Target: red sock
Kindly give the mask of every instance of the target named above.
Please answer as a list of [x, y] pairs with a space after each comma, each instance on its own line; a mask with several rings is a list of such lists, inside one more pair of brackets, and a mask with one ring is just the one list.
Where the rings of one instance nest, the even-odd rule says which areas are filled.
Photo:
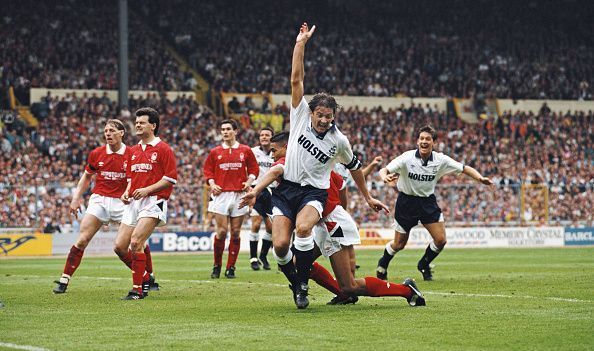
[[367, 291], [369, 296], [375, 297], [384, 296], [399, 296], [403, 297], [408, 298], [412, 296], [412, 292], [410, 288], [402, 284], [398, 284], [385, 281], [374, 277], [366, 277], [364, 278], [366, 285]]
[[149, 273], [148, 274], [154, 273], [153, 272], [152, 258], [149, 245], [147, 244], [144, 249], [144, 252], [146, 256], [146, 266], [145, 270]]
[[118, 256], [123, 263], [130, 269], [132, 269], [132, 253], [128, 248], [128, 250], [125, 255], [120, 255], [118, 252]]
[[240, 248], [240, 237], [233, 238], [233, 236], [230, 240], [229, 251], [228, 260], [226, 268], [228, 269], [232, 266], [235, 266], [239, 252]]
[[136, 252], [132, 254], [132, 270], [133, 290], [135, 290], [142, 295], [142, 287], [143, 277], [145, 272], [146, 262], [146, 256], [144, 252]]
[[321, 265], [314, 261], [310, 275], [310, 279], [314, 280], [317, 284], [337, 295], [342, 295], [342, 293], [337, 282], [328, 270]]
[[84, 253], [84, 250], [82, 250], [73, 245], [71, 248], [66, 261], [63, 273], [65, 275], [72, 276], [80, 264], [82, 257]]
[[213, 250], [214, 248], [214, 265], [222, 266], [222, 258], [224, 250], [225, 243], [225, 239], [218, 239], [215, 235]]

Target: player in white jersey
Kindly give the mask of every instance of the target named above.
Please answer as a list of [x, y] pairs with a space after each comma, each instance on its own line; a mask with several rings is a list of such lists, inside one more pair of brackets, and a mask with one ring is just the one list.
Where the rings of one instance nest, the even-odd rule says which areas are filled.
[[[259, 270], [261, 265], [264, 270], [270, 270], [270, 265], [267, 259], [267, 255], [269, 250], [272, 245], [272, 223], [269, 217], [272, 214], [268, 212], [271, 207], [271, 191], [263, 191], [258, 196], [250, 214], [252, 223], [250, 237], [250, 265], [253, 270]], [[259, 134], [259, 145], [252, 148], [254, 154], [259, 166], [259, 175], [252, 185], [255, 186], [262, 177], [270, 168], [274, 161], [270, 150], [271, 144], [271, 139], [274, 133], [273, 129], [269, 127], [264, 127]], [[263, 220], [265, 224], [265, 232], [262, 236], [262, 246], [259, 260], [257, 254], [260, 227]]]
[[[311, 231], [314, 225], [320, 220], [330, 182], [330, 173], [336, 162], [344, 163], [351, 172], [354, 180], [369, 205], [376, 211], [383, 210], [389, 212], [388, 208], [369, 194], [364, 177], [360, 169], [361, 163], [353, 154], [349, 141], [337, 128], [334, 122], [335, 115], [338, 105], [333, 97], [324, 93], [316, 94], [308, 104], [304, 97], [304, 58], [305, 44], [314, 33], [315, 25], [310, 29], [304, 22], [296, 39], [292, 60], [291, 88], [290, 134], [284, 171], [284, 179], [277, 188], [272, 197], [273, 211], [273, 237], [274, 253], [281, 268], [293, 286], [295, 303], [301, 310], [309, 305], [307, 284], [310, 270], [314, 259], [314, 241]], [[293, 228], [296, 233], [294, 241], [295, 264], [293, 269], [292, 253], [288, 244]]]
[[385, 183], [393, 182], [398, 177], [397, 187], [399, 192], [395, 207], [395, 235], [394, 240], [386, 245], [383, 256], [379, 261], [376, 271], [377, 278], [387, 280], [387, 268], [395, 253], [403, 249], [407, 242], [410, 231], [420, 221], [434, 239], [426, 249], [425, 253], [418, 263], [417, 268], [422, 273], [424, 280], [432, 280], [432, 274], [430, 264], [446, 245], [446, 235], [443, 215], [436, 201], [434, 192], [437, 181], [445, 175], [453, 173], [459, 174], [463, 173], [486, 185], [493, 185], [491, 179], [484, 177], [475, 169], [454, 160], [448, 156], [432, 150], [437, 136], [435, 129], [428, 125], [420, 128], [418, 132], [417, 149], [405, 152], [393, 160], [384, 168], [380, 169], [380, 176]]

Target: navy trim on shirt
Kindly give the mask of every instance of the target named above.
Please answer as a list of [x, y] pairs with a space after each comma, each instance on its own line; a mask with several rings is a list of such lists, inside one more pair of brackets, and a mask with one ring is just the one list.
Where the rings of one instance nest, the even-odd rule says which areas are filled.
[[429, 161], [433, 161], [433, 150], [431, 153], [428, 159], [427, 160], [423, 160], [420, 153], [419, 149], [417, 149], [415, 153], [415, 157], [421, 159], [423, 163], [423, 166], [427, 166]]

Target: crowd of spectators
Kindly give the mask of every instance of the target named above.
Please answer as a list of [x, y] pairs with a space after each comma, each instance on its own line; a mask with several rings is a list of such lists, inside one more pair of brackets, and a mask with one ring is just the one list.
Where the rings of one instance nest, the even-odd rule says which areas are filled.
[[[384, 110], [378, 107], [370, 110], [351, 108], [338, 112], [337, 122], [365, 164], [377, 156], [383, 156], [383, 165], [404, 151], [415, 148], [415, 129], [425, 123], [431, 123], [440, 131], [435, 148], [478, 170], [495, 181], [498, 186], [490, 188], [474, 183], [467, 177], [448, 176], [441, 181], [436, 194], [447, 220], [462, 225], [481, 223], [494, 224], [519, 224], [521, 219], [543, 222], [544, 218], [538, 206], [543, 194], [533, 188], [527, 193], [524, 213], [520, 213], [520, 184], [542, 184], [549, 190], [550, 223], [592, 223], [594, 202], [594, 116], [592, 112], [551, 111], [545, 107], [538, 114], [506, 113], [474, 125], [465, 123], [455, 117], [427, 106], [402, 106], [396, 109]], [[0, 141], [0, 227], [37, 226], [52, 231], [79, 224], [68, 217], [68, 206], [73, 189], [81, 174], [88, 151], [102, 143], [102, 133], [105, 121], [114, 117], [122, 119], [132, 131], [133, 111], [140, 106], [153, 106], [162, 113], [161, 137], [172, 145], [178, 160], [179, 181], [171, 199], [169, 209], [170, 224], [200, 229], [205, 194], [202, 176], [202, 165], [210, 149], [221, 142], [216, 122], [222, 119], [189, 97], [183, 96], [171, 101], [157, 95], [130, 96], [130, 107], [120, 109], [107, 96], [69, 94], [61, 99], [47, 95], [42, 102], [48, 112], [37, 129], [28, 129], [17, 120], [1, 124]], [[350, 210], [359, 224], [389, 226], [392, 218], [369, 210], [356, 191], [351, 191]], [[367, 180], [373, 193], [392, 207], [397, 194], [395, 188], [384, 185], [375, 173]], [[238, 140], [249, 145], [257, 144], [257, 130], [242, 129]], [[124, 142], [135, 143], [133, 133], [129, 133]]]
[[[0, 78], [4, 87], [12, 84], [21, 102], [28, 104], [28, 91], [29, 87], [88, 89], [118, 89], [118, 9], [117, 2], [84, 0], [80, 1], [55, 1], [49, 2], [28, 0], [0, 4], [2, 15], [0, 19]], [[151, 33], [149, 27], [141, 17], [135, 16], [131, 13], [129, 17], [129, 37], [128, 41], [130, 69], [129, 87], [133, 90], [179, 91], [192, 89], [196, 83], [191, 74], [182, 70], [176, 60]]]
[[198, 6], [187, 0], [133, 1], [162, 34], [203, 74], [214, 84], [216, 90], [245, 93], [258, 92], [289, 93], [290, 59], [297, 31], [303, 20], [317, 25], [317, 30], [307, 47], [305, 61], [305, 88], [307, 93], [326, 91], [336, 95], [455, 97], [479, 96], [505, 98], [592, 99], [594, 46], [591, 39], [594, 27], [589, 19], [591, 6], [587, 1], [528, 2], [500, 1], [465, 1], [445, 2], [380, 0], [376, 1], [327, 1], [307, 0], [296, 3], [286, 1], [264, 0], [241, 2], [230, 0], [202, 3]]

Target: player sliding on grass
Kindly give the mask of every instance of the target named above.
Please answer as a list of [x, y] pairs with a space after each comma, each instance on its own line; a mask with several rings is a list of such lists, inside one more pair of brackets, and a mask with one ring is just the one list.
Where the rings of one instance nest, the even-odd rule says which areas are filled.
[[422, 273], [424, 280], [432, 280], [432, 273], [430, 264], [443, 249], [446, 244], [446, 237], [444, 219], [442, 212], [437, 203], [434, 192], [437, 181], [445, 175], [452, 173], [463, 173], [486, 185], [494, 185], [490, 179], [481, 175], [476, 169], [458, 162], [446, 155], [433, 151], [434, 143], [437, 137], [435, 129], [428, 125], [421, 127], [418, 131], [417, 150], [411, 150], [404, 153], [393, 160], [379, 172], [382, 179], [385, 183], [393, 182], [399, 174], [397, 185], [399, 193], [395, 206], [395, 238], [386, 245], [383, 256], [379, 260], [376, 272], [377, 277], [381, 279], [387, 279], [387, 268], [394, 255], [405, 247], [411, 229], [421, 222], [433, 239], [418, 263], [417, 268]]
[[[95, 175], [95, 182], [86, 212], [82, 220], [78, 240], [71, 248], [67, 258], [63, 272], [59, 280], [55, 281], [57, 285], [52, 291], [57, 294], [65, 293], [72, 276], [81, 263], [84, 251], [101, 226], [110, 222], [120, 223], [125, 206], [120, 197], [126, 189], [126, 161], [131, 150], [122, 142], [125, 132], [125, 126], [119, 119], [109, 119], [104, 129], [104, 137], [107, 145], [96, 148], [89, 154], [84, 172], [76, 187], [70, 206], [70, 213], [76, 216], [80, 210], [83, 196]], [[150, 260], [150, 251], [147, 246], [145, 251], [148, 256], [146, 270], [152, 274], [152, 260]], [[153, 289], [158, 289], [158, 284], [154, 282], [154, 277], [151, 277]]]
[[[314, 238], [317, 246], [314, 250], [314, 259], [322, 254], [330, 259], [337, 280], [321, 265], [314, 263], [310, 273], [310, 278], [337, 295], [328, 304], [343, 304], [354, 303], [358, 300], [357, 296], [400, 296], [406, 298], [411, 306], [420, 306], [425, 305], [425, 300], [412, 279], [406, 279], [404, 284], [389, 283], [374, 277], [366, 277], [362, 279], [355, 279], [355, 254], [353, 245], [360, 243], [359, 231], [354, 221], [344, 208], [346, 197], [346, 183], [342, 176], [332, 170], [330, 177], [330, 186], [327, 190], [327, 200], [322, 213], [322, 221], [314, 226]], [[283, 146], [273, 143], [274, 156], [277, 161], [254, 188], [241, 199], [240, 206], [246, 206], [253, 202], [261, 191], [265, 190], [268, 185], [275, 181], [284, 182], [282, 178], [284, 173], [284, 155], [286, 148], [286, 138]], [[363, 177], [367, 176], [376, 165], [372, 164], [363, 170]], [[275, 136], [272, 140], [281, 140]], [[273, 237], [277, 234], [273, 231]]]

